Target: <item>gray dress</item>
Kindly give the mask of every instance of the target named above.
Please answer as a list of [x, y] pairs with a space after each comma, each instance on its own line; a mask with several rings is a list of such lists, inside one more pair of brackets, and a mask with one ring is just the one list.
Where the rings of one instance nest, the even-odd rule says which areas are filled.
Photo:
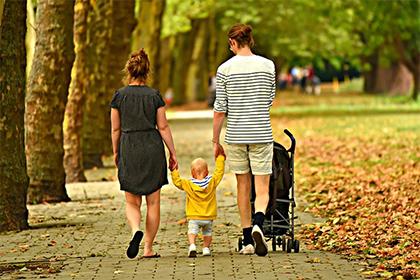
[[130, 85], [116, 91], [110, 104], [111, 107], [119, 110], [121, 122], [121, 134], [117, 161], [118, 165], [118, 176], [121, 190], [129, 192], [136, 195], [148, 195], [160, 189], [163, 185], [168, 184], [167, 173], [167, 165], [164, 147], [160, 133], [156, 128], [157, 120], [157, 109], [166, 105], [165, 104], [159, 91], [146, 86], [130, 86]]

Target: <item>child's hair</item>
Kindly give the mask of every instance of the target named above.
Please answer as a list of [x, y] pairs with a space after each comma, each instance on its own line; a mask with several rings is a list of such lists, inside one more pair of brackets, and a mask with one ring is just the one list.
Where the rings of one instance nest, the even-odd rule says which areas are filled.
[[228, 33], [228, 38], [236, 40], [240, 48], [245, 47], [243, 46], [248, 45], [250, 48], [254, 46], [254, 42], [251, 33], [253, 28], [249, 25], [239, 24], [235, 24], [237, 25], [232, 26]]
[[150, 64], [148, 56], [145, 51], [143, 47], [139, 52], [131, 54], [130, 58], [126, 63], [124, 71], [125, 72], [127, 76], [125, 80], [125, 81], [128, 85], [133, 79], [138, 79], [142, 82], [145, 83], [147, 79], [150, 68]]
[[202, 174], [208, 171], [208, 166], [205, 160], [201, 158], [196, 158], [198, 159], [193, 160], [191, 164], [191, 171], [195, 173], [196, 174]]

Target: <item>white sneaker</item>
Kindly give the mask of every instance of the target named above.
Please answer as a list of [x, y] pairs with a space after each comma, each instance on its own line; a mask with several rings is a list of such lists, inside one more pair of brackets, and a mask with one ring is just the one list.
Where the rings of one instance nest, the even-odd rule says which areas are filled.
[[255, 225], [254, 226], [252, 230], [252, 236], [254, 240], [255, 246], [255, 253], [259, 256], [263, 256], [267, 255], [268, 251], [268, 246], [265, 240], [265, 238], [259, 226]]
[[208, 247], [204, 247], [203, 250], [203, 256], [211, 256], [211, 252], [209, 248]]
[[189, 248], [188, 255], [188, 257], [193, 258], [195, 258], [197, 255], [196, 247], [195, 244], [191, 244]]
[[253, 245], [251, 244], [249, 244], [245, 246], [240, 250], [240, 252], [238, 253], [246, 255], [250, 255], [254, 254], [255, 250]]

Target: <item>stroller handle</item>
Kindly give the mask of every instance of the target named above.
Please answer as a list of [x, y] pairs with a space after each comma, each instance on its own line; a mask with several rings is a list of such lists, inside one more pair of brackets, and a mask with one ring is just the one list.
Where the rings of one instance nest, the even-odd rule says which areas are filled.
[[294, 137], [291, 132], [286, 129], [284, 129], [284, 133], [291, 139], [292, 144], [289, 150], [293, 155], [295, 151], [295, 149], [296, 141]]

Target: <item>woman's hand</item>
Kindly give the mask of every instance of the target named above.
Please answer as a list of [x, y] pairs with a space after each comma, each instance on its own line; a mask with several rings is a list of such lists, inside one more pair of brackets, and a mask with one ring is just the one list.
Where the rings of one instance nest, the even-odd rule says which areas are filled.
[[177, 158], [175, 154], [170, 154], [169, 163], [169, 167], [170, 171], [173, 171], [178, 169], [178, 162]]

